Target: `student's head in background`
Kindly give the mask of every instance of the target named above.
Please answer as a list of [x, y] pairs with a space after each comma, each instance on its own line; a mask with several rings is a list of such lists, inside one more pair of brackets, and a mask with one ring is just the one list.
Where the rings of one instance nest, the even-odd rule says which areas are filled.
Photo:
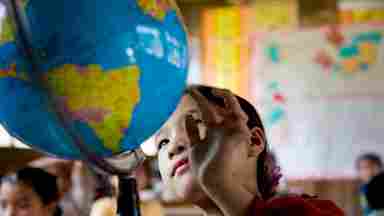
[[367, 153], [360, 156], [359, 157], [356, 162], [356, 167], [358, 172], [359, 178], [363, 183], [368, 183], [371, 179], [373, 177], [379, 174], [383, 169], [383, 163], [381, 158], [378, 154], [372, 153]]
[[39, 168], [32, 168], [28, 167], [2, 177], [0, 184], [0, 211], [2, 216], [60, 216], [60, 211], [57, 206], [59, 196], [59, 192], [56, 177]]

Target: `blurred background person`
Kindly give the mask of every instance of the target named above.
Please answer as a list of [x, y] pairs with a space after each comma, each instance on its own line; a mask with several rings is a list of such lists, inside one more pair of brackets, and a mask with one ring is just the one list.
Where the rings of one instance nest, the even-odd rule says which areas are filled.
[[367, 216], [371, 214], [372, 210], [368, 204], [366, 196], [367, 190], [367, 185], [370, 180], [381, 172], [383, 171], [383, 163], [381, 158], [378, 154], [372, 153], [365, 153], [367, 154], [363, 154], [359, 157], [358, 158], [356, 162], [356, 167], [358, 172], [359, 180], [361, 181], [360, 194], [360, 204], [364, 215]]
[[90, 214], [90, 216], [113, 216], [117, 215], [117, 202], [119, 190], [118, 185], [118, 180], [117, 176], [109, 176], [95, 173], [96, 179], [96, 191]]
[[78, 216], [89, 215], [90, 209], [93, 199], [95, 191], [95, 181], [94, 177], [89, 169], [81, 162], [70, 161], [47, 157], [45, 157], [38, 160], [33, 161], [30, 165], [34, 167], [42, 168], [51, 174], [57, 177], [59, 192], [60, 200], [59, 204], [63, 211], [63, 216]]
[[136, 178], [138, 187], [139, 194], [141, 205], [141, 212], [143, 216], [148, 216], [157, 215], [159, 216], [164, 215], [162, 206], [160, 200], [161, 192], [157, 186], [157, 179], [154, 174], [155, 173], [153, 169], [151, 160], [146, 160], [142, 165], [133, 172], [133, 176]]
[[366, 196], [369, 207], [373, 210], [369, 216], [384, 216], [384, 202], [382, 197], [384, 190], [384, 173], [380, 173], [380, 174], [372, 178], [370, 182], [367, 185], [367, 186]]
[[59, 195], [59, 191], [56, 179], [56, 177], [41, 169], [28, 167], [2, 177], [0, 187], [0, 216], [61, 216], [62, 212], [58, 205]]

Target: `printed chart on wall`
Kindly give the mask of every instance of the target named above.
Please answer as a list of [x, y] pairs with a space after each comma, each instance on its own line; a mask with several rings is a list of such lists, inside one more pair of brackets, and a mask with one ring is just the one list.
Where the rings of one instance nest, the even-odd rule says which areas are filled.
[[330, 27], [294, 32], [254, 33], [252, 37], [252, 64], [251, 75], [254, 82], [252, 91], [255, 104], [260, 107], [268, 133], [272, 147], [279, 157], [284, 171], [290, 177], [294, 178], [327, 176], [332, 177], [350, 177], [354, 175], [354, 160], [361, 152], [378, 151], [384, 156], [383, 140], [384, 104], [384, 25], [353, 25], [346, 27]]

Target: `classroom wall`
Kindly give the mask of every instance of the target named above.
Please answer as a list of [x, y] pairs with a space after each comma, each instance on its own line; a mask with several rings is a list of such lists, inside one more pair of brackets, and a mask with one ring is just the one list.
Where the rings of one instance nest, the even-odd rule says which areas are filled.
[[260, 110], [268, 131], [268, 136], [273, 149], [279, 157], [284, 173], [290, 178], [327, 177], [327, 178], [350, 177], [355, 176], [354, 163], [355, 159], [362, 153], [373, 151], [384, 155], [382, 125], [384, 114], [382, 110], [384, 100], [384, 90], [382, 86], [384, 79], [384, 74], [382, 69], [384, 65], [384, 33], [382, 25], [350, 25], [352, 26], [338, 28], [327, 26], [321, 28], [307, 29], [296, 31], [265, 33], [254, 33], [251, 73], [253, 83], [251, 89], [252, 98], [254, 103]]

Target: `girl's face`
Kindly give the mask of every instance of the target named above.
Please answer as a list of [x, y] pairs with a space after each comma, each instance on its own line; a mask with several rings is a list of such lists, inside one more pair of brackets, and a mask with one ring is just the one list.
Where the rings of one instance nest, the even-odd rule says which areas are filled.
[[3, 182], [0, 187], [0, 216], [53, 216], [52, 209], [53, 209], [51, 205], [44, 205], [42, 201], [36, 192], [29, 186], [25, 184], [21, 183], [11, 184], [13, 183]]
[[[172, 116], [158, 133], [155, 138], [155, 141], [159, 151], [158, 153], [159, 161], [159, 167], [162, 178], [166, 186], [173, 189], [177, 196], [184, 201], [197, 202], [207, 198], [201, 189], [194, 174], [192, 173], [189, 158], [192, 144], [187, 133], [185, 124], [186, 120], [186, 117], [192, 115], [196, 120], [201, 119], [201, 112], [196, 102], [189, 95], [185, 95], [182, 99], [180, 105]], [[202, 126], [199, 129], [200, 136], [204, 136], [206, 128]]]
[[[184, 95], [178, 107], [171, 117], [155, 136], [155, 140], [158, 150], [159, 168], [163, 181], [167, 187], [173, 190], [179, 199], [197, 204], [203, 204], [210, 200], [199, 184], [196, 175], [191, 167], [192, 166], [190, 160], [192, 149], [199, 145], [198, 143], [191, 143], [186, 126], [187, 117], [191, 116], [198, 122], [202, 122], [198, 125], [198, 132], [201, 139], [207, 138], [207, 127], [203, 124], [202, 113], [197, 102], [189, 95]], [[222, 154], [226, 154], [226, 160], [224, 165], [231, 174], [231, 184], [237, 184], [244, 188], [248, 191], [257, 192], [256, 173], [257, 169], [256, 167], [258, 155], [264, 150], [264, 138], [262, 130], [259, 127], [248, 131], [250, 136], [246, 135], [239, 137], [232, 137], [232, 142], [236, 143], [235, 147], [228, 151]], [[248, 128], [244, 121], [244, 127]]]

